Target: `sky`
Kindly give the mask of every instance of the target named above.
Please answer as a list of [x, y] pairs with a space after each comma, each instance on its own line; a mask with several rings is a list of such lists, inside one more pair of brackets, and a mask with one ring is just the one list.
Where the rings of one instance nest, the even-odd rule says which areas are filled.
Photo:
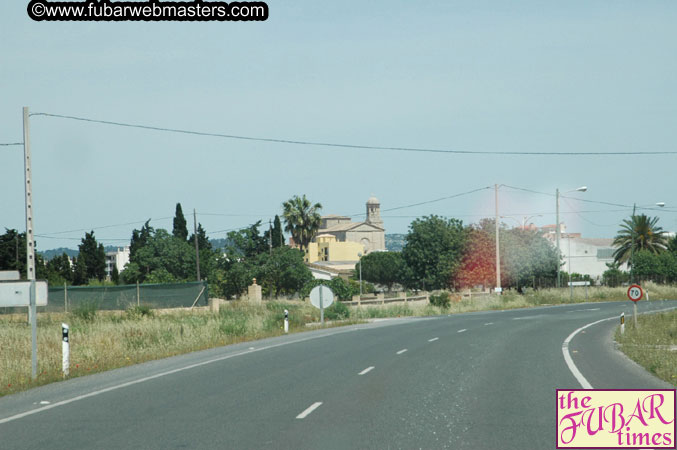
[[[499, 152], [640, 152], [677, 150], [677, 3], [672, 1], [518, 2], [488, 1], [341, 1], [270, 1], [267, 22], [33, 22], [26, 13], [27, 0], [11, 0], [0, 4], [0, 143], [22, 142], [22, 106], [30, 111], [168, 128], [241, 136], [375, 146]], [[367, 199], [373, 194], [380, 199], [386, 233], [406, 233], [413, 218], [431, 214], [457, 218], [468, 224], [495, 215], [495, 185], [499, 185], [499, 212], [507, 226], [517, 226], [526, 218], [538, 226], [555, 223], [555, 189], [564, 193], [586, 185], [587, 193], [569, 192], [561, 201], [561, 218], [568, 230], [593, 238], [613, 237], [636, 203], [640, 212], [658, 216], [665, 231], [677, 231], [676, 155], [494, 155], [412, 152], [274, 143], [161, 132], [35, 115], [30, 118], [36, 249], [76, 248], [85, 232], [93, 229], [98, 240], [108, 245], [121, 245], [149, 218], [153, 227], [170, 229], [177, 201], [187, 215], [194, 211], [211, 238], [222, 238], [231, 230], [281, 214], [283, 201], [302, 194], [323, 206], [321, 213], [351, 215], [362, 221]], [[0, 227], [25, 230], [23, 146], [0, 146]], [[443, 198], [420, 206], [387, 210]], [[665, 208], [642, 209], [663, 201]]]

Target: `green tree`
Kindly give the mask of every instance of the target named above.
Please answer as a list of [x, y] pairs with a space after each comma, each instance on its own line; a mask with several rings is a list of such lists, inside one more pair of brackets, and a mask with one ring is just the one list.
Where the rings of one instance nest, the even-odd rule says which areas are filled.
[[258, 229], [261, 224], [261, 220], [243, 229], [229, 232], [227, 236], [227, 242], [225, 248], [225, 254], [234, 259], [252, 258], [263, 252], [268, 252], [269, 246], [268, 242], [264, 236], [260, 235]]
[[150, 226], [150, 218], [140, 230], [133, 230], [133, 231], [130, 243], [130, 262], [137, 262], [137, 256], [138, 250], [146, 246], [149, 240], [152, 238], [154, 231], [153, 227]]
[[173, 236], [163, 229], [151, 230], [151, 234], [143, 236], [144, 245], [135, 249], [134, 258], [130, 260], [121, 276], [126, 283], [145, 282], [154, 272], [159, 271], [148, 281], [159, 282], [177, 282], [193, 280], [196, 269], [196, 264], [194, 248], [187, 241]]
[[456, 271], [460, 265], [465, 244], [466, 232], [461, 221], [454, 219], [445, 219], [436, 215], [432, 215], [427, 217], [416, 219], [410, 225], [402, 255], [411, 272], [412, 279], [408, 281], [411, 286], [416, 288], [435, 289], [447, 288], [451, 285]]
[[294, 241], [304, 251], [307, 249], [309, 244], [319, 228], [321, 223], [321, 218], [319, 211], [323, 206], [319, 203], [312, 204], [304, 195], [301, 197], [295, 196], [289, 200], [283, 203], [283, 216], [285, 220], [285, 230], [291, 234]]
[[362, 272], [362, 279], [368, 281], [386, 286], [388, 291], [392, 291], [392, 286], [396, 283], [403, 283], [406, 265], [401, 253], [397, 252], [372, 252], [361, 258]]
[[68, 255], [65, 252], [61, 255], [56, 256], [46, 263], [47, 269], [47, 278], [50, 285], [55, 285], [72, 284], [73, 280], [73, 269]]
[[111, 281], [116, 285], [120, 283], [120, 275], [116, 265], [113, 265], [112, 271], [111, 274]]
[[[203, 251], [212, 251], [212, 245], [209, 240], [207, 236], [206, 232], [200, 223], [198, 223], [197, 234], [198, 247], [201, 255]], [[191, 234], [190, 239], [189, 237], [188, 242], [194, 245], [195, 234]]]
[[22, 278], [26, 279], [26, 248], [25, 233], [19, 233], [14, 229], [5, 229], [5, 233], [0, 236], [0, 270], [18, 270]]
[[210, 277], [210, 291], [225, 298], [230, 298], [238, 296], [246, 292], [248, 286], [252, 284], [252, 280], [255, 276], [254, 270], [251, 263], [245, 260], [241, 260], [225, 255], [217, 260], [215, 269]]
[[668, 251], [669, 251], [674, 254], [677, 254], [677, 235], [675, 235], [675, 236], [670, 239], [669, 239], [667, 247]]
[[79, 252], [78, 261], [82, 264], [84, 264], [86, 276], [87, 279], [96, 279], [101, 282], [106, 276], [106, 270], [105, 252], [103, 244], [97, 243], [93, 230], [89, 233], [86, 233], [79, 246]]
[[288, 295], [293, 294], [300, 290], [307, 282], [313, 279], [312, 274], [304, 263], [304, 255], [300, 250], [287, 247], [274, 248], [271, 253], [264, 252], [259, 254], [255, 262], [253, 271], [257, 280], [257, 283], [262, 285], [265, 295], [272, 297], [280, 295]]
[[273, 248], [283, 247], [284, 243], [284, 238], [280, 219], [278, 215], [275, 215], [275, 218], [273, 222], [272, 239], [272, 244]]
[[629, 281], [629, 273], [621, 271], [618, 264], [614, 262], [609, 263], [605, 263], [608, 269], [603, 273], [602, 278], [602, 284], [611, 287], [618, 287], [623, 283]]
[[[27, 259], [26, 252], [26, 234], [13, 229], [6, 229], [6, 233], [0, 236], [0, 270], [18, 270], [22, 279], [27, 279], [26, 270]], [[42, 256], [37, 250], [37, 242], [34, 242], [36, 279], [41, 280], [48, 279], [47, 266]]]
[[84, 285], [88, 284], [89, 280], [87, 273], [87, 267], [84, 258], [80, 257], [75, 258], [73, 273], [73, 285]]
[[657, 225], [658, 217], [649, 217], [642, 214], [633, 216], [629, 219], [624, 220], [618, 233], [614, 240], [613, 245], [618, 248], [614, 252], [614, 261], [620, 264], [628, 262], [630, 265], [630, 259], [634, 249], [635, 253], [641, 250], [645, 250], [651, 253], [658, 253], [667, 249], [667, 239], [663, 230]]
[[181, 239], [185, 241], [188, 236], [187, 223], [182, 210], [181, 203], [176, 204], [175, 216], [173, 220], [173, 229], [172, 233], [174, 237]]

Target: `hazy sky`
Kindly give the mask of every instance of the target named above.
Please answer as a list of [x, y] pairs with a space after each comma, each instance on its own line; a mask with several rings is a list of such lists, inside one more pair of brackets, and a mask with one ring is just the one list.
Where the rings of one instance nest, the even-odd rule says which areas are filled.
[[[0, 143], [22, 141], [22, 106], [32, 111], [235, 135], [369, 145], [487, 151], [601, 152], [677, 150], [677, 6], [674, 1], [517, 2], [393, 1], [269, 1], [270, 17], [266, 22], [176, 23], [33, 22], [26, 14], [27, 0], [2, 1], [0, 11]], [[583, 199], [626, 205], [621, 207], [563, 199], [562, 218], [569, 230], [590, 237], [612, 237], [634, 204], [667, 203], [657, 214], [664, 229], [677, 231], [676, 156], [501, 156], [412, 153], [279, 144], [172, 134], [36, 116], [31, 118], [36, 233], [39, 251], [61, 246], [76, 247], [85, 230], [94, 229], [100, 242], [121, 245], [149, 217], [155, 227], [170, 228], [176, 202], [181, 202], [186, 214], [194, 209], [212, 238], [225, 237], [225, 231], [280, 214], [282, 202], [298, 193], [323, 204], [323, 214], [363, 214], [367, 198], [374, 193], [385, 209], [431, 200], [501, 183], [551, 194], [541, 195], [501, 187], [499, 206], [507, 224], [516, 224], [523, 216], [542, 215], [531, 220], [538, 225], [555, 223], [555, 188], [565, 191], [587, 184]], [[493, 188], [473, 194], [383, 214], [387, 233], [404, 233], [414, 217], [433, 213], [473, 222], [495, 213]], [[22, 146], [0, 147], [0, 227], [25, 229]]]

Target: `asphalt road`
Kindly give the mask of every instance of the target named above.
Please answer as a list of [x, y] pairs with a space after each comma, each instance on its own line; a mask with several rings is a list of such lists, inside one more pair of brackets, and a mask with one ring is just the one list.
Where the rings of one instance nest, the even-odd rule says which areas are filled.
[[[0, 449], [171, 449], [186, 448], [250, 449], [273, 448], [297, 449], [392, 448], [512, 449], [547, 449], [555, 447], [555, 389], [582, 388], [563, 357], [562, 342], [576, 330], [592, 322], [624, 313], [631, 321], [632, 303], [593, 303], [519, 310], [486, 312], [429, 318], [384, 320], [370, 324], [308, 332], [199, 352], [54, 384], [0, 399]], [[573, 337], [567, 349], [577, 370], [593, 388], [662, 388], [671, 387], [648, 374], [613, 348], [612, 333], [616, 319], [590, 326]], [[640, 312], [677, 306], [677, 301], [640, 302]]]

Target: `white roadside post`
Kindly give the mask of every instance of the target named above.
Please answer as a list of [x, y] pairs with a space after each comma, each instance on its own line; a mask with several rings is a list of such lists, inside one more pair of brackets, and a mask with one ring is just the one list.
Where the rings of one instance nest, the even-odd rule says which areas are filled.
[[287, 333], [288, 333], [289, 328], [288, 311], [286, 308], [284, 311], [285, 316], [284, 321], [284, 332]]
[[620, 326], [621, 334], [624, 334], [625, 328], [625, 316], [624, 312], [623, 312], [620, 317]]
[[65, 377], [69, 375], [69, 327], [66, 323], [62, 323], [62, 366], [63, 376]]

